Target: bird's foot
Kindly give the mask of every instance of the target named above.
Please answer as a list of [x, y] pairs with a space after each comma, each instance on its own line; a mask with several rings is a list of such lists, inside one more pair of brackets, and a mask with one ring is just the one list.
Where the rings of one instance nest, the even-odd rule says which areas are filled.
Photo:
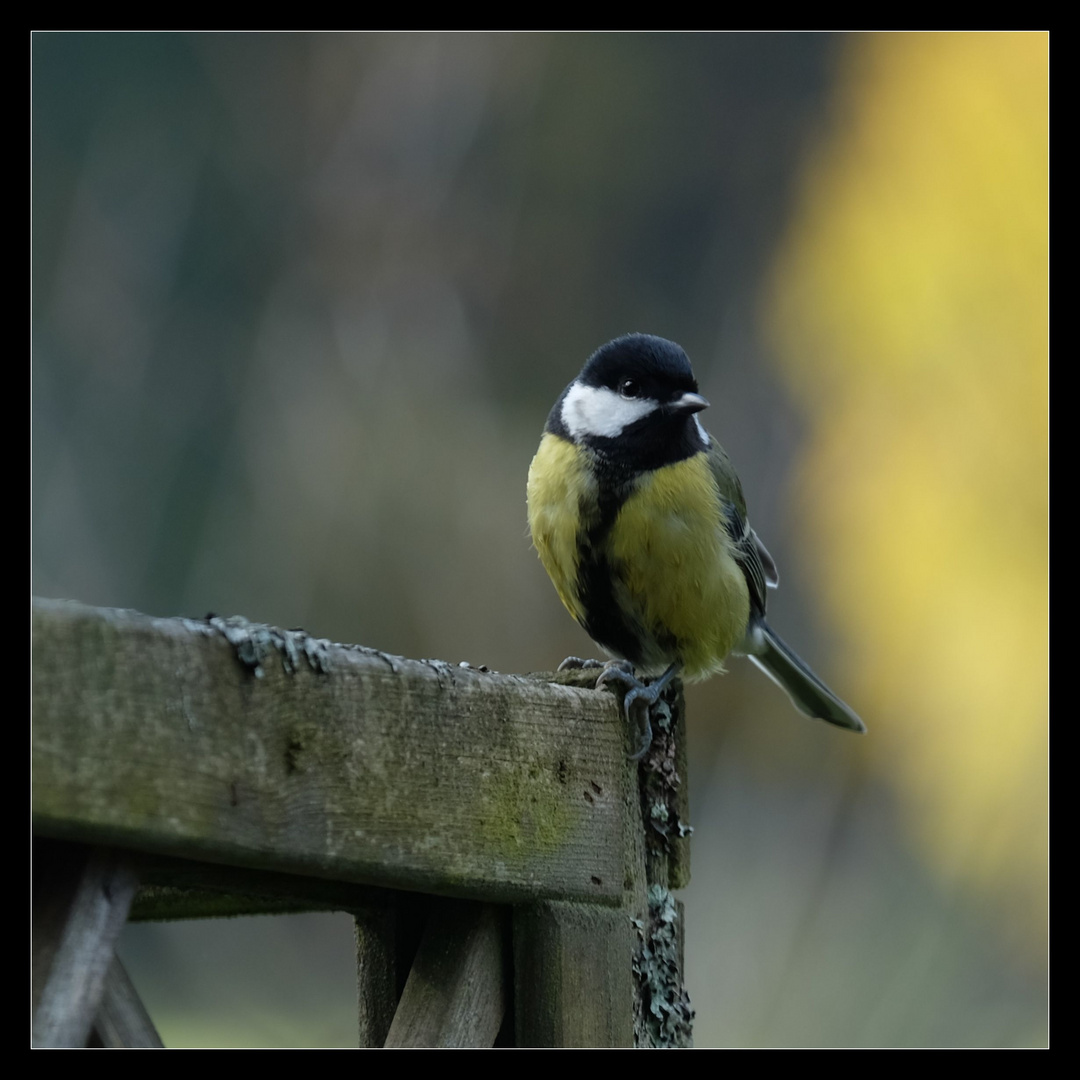
[[623, 700], [624, 714], [638, 733], [638, 742], [634, 753], [630, 755], [630, 760], [638, 760], [646, 754], [651, 746], [653, 735], [650, 719], [650, 711], [677, 673], [678, 663], [671, 664], [660, 677], [649, 683], [639, 680], [628, 661], [615, 660], [604, 664], [596, 683], [598, 689], [612, 682], [618, 683], [626, 688]]
[[560, 671], [584, 669], [601, 668], [605, 666], [603, 662], [596, 659], [585, 659], [575, 656], [569, 656], [560, 663], [557, 670]]

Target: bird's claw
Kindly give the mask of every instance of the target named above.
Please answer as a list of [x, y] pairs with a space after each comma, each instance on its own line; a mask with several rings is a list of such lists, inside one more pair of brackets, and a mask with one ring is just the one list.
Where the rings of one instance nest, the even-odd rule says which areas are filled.
[[653, 737], [650, 715], [650, 711], [677, 672], [677, 664], [673, 664], [660, 676], [648, 684], [637, 677], [631, 662], [624, 659], [614, 659], [604, 662], [572, 656], [566, 658], [558, 667], [559, 671], [602, 668], [594, 685], [598, 690], [612, 683], [618, 683], [624, 688], [623, 709], [626, 718], [638, 733], [636, 750], [628, 756], [631, 761], [640, 760], [649, 750]]
[[595, 659], [585, 659], [575, 656], [567, 656], [558, 666], [557, 671], [575, 670], [584, 669], [599, 668], [604, 666], [603, 662]]
[[618, 683], [625, 687], [623, 702], [624, 715], [638, 733], [638, 742], [635, 751], [629, 755], [629, 760], [640, 760], [648, 751], [652, 742], [653, 734], [650, 719], [650, 710], [659, 698], [667, 682], [662, 678], [649, 685], [637, 678], [631, 664], [624, 660], [613, 660], [604, 665], [596, 683], [598, 689], [611, 683]]

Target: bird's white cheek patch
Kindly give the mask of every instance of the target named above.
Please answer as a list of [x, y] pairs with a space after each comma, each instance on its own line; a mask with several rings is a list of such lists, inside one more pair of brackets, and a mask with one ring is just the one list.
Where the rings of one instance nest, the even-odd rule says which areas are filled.
[[694, 415], [694, 422], [703, 445], [706, 450], [710, 447], [710, 439], [699, 419], [697, 415]]
[[650, 399], [626, 399], [609, 388], [587, 386], [576, 381], [568, 391], [564, 399], [561, 412], [562, 421], [572, 438], [577, 440], [585, 436], [616, 437], [628, 426], [646, 416], [658, 407], [658, 403]]

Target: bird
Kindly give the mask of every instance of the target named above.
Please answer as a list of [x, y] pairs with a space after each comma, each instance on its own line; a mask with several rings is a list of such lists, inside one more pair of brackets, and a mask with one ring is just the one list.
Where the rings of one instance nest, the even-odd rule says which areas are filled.
[[[652, 740], [648, 709], [676, 676], [694, 682], [722, 672], [728, 655], [745, 655], [785, 691], [798, 711], [851, 731], [865, 732], [865, 724], [772, 629], [766, 619], [767, 592], [780, 583], [775, 562], [749, 523], [742, 485], [728, 455], [701, 423], [700, 414], [710, 403], [701, 395], [687, 353], [676, 343], [650, 334], [634, 333], [615, 338], [595, 351], [552, 407], [527, 477], [527, 509], [532, 542], [565, 608], [612, 660], [603, 665], [596, 686], [618, 683], [626, 687], [622, 705], [628, 721], [637, 718], [639, 738], [631, 759], [644, 756]], [[560, 667], [602, 665], [570, 657]]]

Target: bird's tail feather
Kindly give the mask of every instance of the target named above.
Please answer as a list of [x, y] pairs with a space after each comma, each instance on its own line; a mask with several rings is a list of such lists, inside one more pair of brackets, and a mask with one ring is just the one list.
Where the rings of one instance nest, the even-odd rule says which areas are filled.
[[755, 635], [755, 651], [749, 657], [757, 666], [786, 692], [798, 710], [809, 717], [822, 719], [853, 731], [865, 732], [866, 728], [859, 716], [830, 690], [766, 623], [760, 622]]

